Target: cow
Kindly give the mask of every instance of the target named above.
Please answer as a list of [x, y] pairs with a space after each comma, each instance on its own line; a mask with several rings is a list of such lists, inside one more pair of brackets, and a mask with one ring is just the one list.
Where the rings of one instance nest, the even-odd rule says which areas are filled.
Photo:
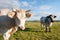
[[49, 29], [49, 32], [51, 32], [51, 27], [53, 22], [54, 22], [53, 18], [56, 18], [56, 16], [51, 14], [52, 15], [45, 16], [47, 17], [42, 17], [41, 16], [40, 21], [42, 28], [41, 26], [41, 30], [44, 29], [45, 29], [46, 33]]
[[5, 13], [4, 14], [2, 10], [2, 14], [0, 11], [0, 33], [2, 34], [3, 38], [3, 40], [9, 40], [9, 39], [11, 35], [12, 34], [16, 32], [18, 30], [24, 30], [25, 28], [25, 24], [26, 18], [30, 18], [31, 16], [30, 10], [26, 10], [20, 9], [21, 10], [15, 9], [12, 10], [7, 12], [6, 11], [6, 16]]

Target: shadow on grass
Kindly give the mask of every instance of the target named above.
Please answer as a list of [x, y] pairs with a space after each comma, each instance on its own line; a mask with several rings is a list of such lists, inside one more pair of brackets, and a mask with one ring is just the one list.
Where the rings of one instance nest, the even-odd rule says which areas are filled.
[[19, 30], [17, 31], [29, 32], [41, 32], [48, 33], [52, 33], [47, 31], [48, 32], [44, 31], [43, 31], [38, 28], [39, 29], [35, 28], [25, 28], [25, 30]]
[[28, 32], [43, 32], [35, 28], [27, 28], [23, 31]]

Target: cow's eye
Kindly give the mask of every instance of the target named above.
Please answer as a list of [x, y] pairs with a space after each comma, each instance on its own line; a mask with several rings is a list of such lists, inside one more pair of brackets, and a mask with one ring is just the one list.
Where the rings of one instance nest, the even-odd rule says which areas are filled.
[[28, 15], [29, 14], [25, 14], [27, 18]]
[[26, 16], [28, 18], [32, 15], [29, 13], [27, 13]]

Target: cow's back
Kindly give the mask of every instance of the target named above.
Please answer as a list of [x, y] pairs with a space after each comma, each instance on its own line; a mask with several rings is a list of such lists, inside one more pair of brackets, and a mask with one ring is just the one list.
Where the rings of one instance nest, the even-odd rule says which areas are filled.
[[45, 23], [45, 21], [46, 17], [41, 17], [40, 20], [41, 23]]
[[1, 9], [0, 12], [0, 16], [5, 15], [7, 15], [10, 10], [8, 9]]

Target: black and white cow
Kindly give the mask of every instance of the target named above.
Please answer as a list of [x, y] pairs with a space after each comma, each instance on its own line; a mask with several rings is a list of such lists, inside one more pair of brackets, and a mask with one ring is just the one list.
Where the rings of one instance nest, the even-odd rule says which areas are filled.
[[57, 17], [54, 15], [49, 15], [45, 17], [41, 17], [40, 20], [42, 26], [41, 29], [45, 29], [46, 33], [49, 29], [49, 32], [51, 32], [51, 27], [53, 22], [55, 21], [52, 19]]

